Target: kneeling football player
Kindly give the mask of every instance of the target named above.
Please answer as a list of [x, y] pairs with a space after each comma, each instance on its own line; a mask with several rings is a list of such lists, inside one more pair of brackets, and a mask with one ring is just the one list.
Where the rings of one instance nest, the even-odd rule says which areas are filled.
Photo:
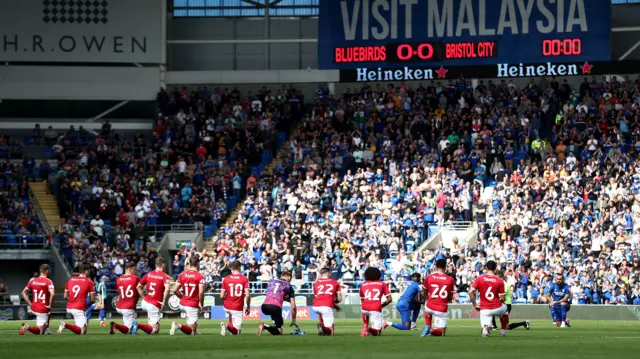
[[[380, 336], [387, 326], [387, 322], [383, 318], [382, 313], [382, 309], [391, 303], [392, 301], [388, 287], [381, 279], [382, 275], [380, 270], [374, 267], [368, 267], [365, 271], [364, 275], [365, 279], [360, 288], [361, 308], [363, 323], [363, 328], [360, 336]], [[382, 302], [383, 297], [385, 301]]]
[[337, 281], [331, 278], [331, 273], [330, 269], [325, 267], [320, 270], [320, 277], [314, 284], [314, 293], [315, 297], [312, 308], [314, 312], [318, 314], [319, 319], [318, 328], [318, 334], [322, 336], [334, 335], [334, 309], [338, 310], [341, 308], [336, 304], [341, 302], [342, 300], [340, 285]]
[[173, 320], [169, 334], [174, 335], [176, 329], [180, 329], [185, 335], [193, 335], [198, 334], [197, 327], [198, 314], [202, 310], [204, 302], [204, 276], [198, 271], [199, 267], [199, 259], [196, 255], [189, 258], [189, 264], [188, 269], [179, 276], [173, 293], [180, 298], [180, 310], [186, 314], [186, 325], [181, 325]]

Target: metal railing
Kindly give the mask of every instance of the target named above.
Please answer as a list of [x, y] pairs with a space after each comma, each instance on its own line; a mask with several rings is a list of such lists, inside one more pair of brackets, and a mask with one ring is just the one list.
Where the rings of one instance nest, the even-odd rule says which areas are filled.
[[50, 247], [47, 235], [41, 234], [34, 235], [30, 234], [27, 235], [23, 234], [0, 234], [0, 250], [21, 250], [42, 249], [46, 249]]

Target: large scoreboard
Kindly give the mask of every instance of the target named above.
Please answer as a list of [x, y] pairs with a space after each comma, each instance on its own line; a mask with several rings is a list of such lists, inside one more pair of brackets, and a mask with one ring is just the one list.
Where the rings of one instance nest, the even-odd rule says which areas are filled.
[[320, 69], [399, 68], [409, 66], [471, 66], [475, 65], [561, 62], [580, 61], [609, 61], [610, 57], [611, 2], [607, 0], [321, 0], [320, 5], [318, 48], [318, 64]]

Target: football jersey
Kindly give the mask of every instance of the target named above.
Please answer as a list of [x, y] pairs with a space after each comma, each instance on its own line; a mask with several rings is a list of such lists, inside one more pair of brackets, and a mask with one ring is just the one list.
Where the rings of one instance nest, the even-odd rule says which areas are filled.
[[444, 312], [448, 312], [448, 304], [452, 298], [452, 294], [455, 290], [455, 281], [449, 276], [443, 273], [432, 273], [425, 278], [424, 282], [424, 286], [427, 291], [426, 306], [433, 311]]
[[130, 309], [135, 310], [139, 296], [136, 288], [140, 280], [137, 276], [133, 275], [121, 275], [116, 281], [116, 288], [119, 298], [116, 307], [119, 309]]
[[495, 275], [485, 275], [477, 278], [472, 284], [472, 288], [479, 292], [480, 304], [480, 309], [496, 309], [502, 307], [502, 302], [499, 295], [505, 295], [505, 288], [504, 281]]
[[147, 303], [154, 305], [159, 308], [164, 296], [165, 288], [170, 286], [170, 277], [165, 273], [159, 270], [155, 270], [145, 275], [140, 282], [141, 286], [146, 286], [146, 295], [144, 299]]
[[362, 310], [377, 312], [382, 312], [382, 299], [389, 295], [389, 290], [387, 284], [379, 280], [377, 281], [366, 281], [361, 285], [360, 290], [360, 295], [362, 303]]
[[49, 305], [51, 297], [51, 291], [54, 287], [53, 283], [48, 277], [40, 276], [30, 281], [26, 287], [31, 293], [32, 299], [31, 298], [32, 303], [31, 310], [37, 313], [47, 313], [51, 310], [47, 306]]
[[68, 280], [65, 288], [68, 292], [69, 298], [66, 307], [69, 309], [86, 310], [87, 297], [91, 294], [95, 292], [94, 284], [92, 280], [86, 277], [80, 276], [75, 276]]
[[183, 294], [180, 300], [180, 304], [187, 307], [198, 308], [200, 303], [199, 296], [199, 286], [204, 284], [204, 276], [197, 271], [189, 270], [182, 273], [176, 281], [182, 285]]
[[570, 290], [569, 286], [565, 283], [564, 282], [562, 286], [560, 286], [559, 285], [555, 283], [551, 285], [550, 289], [550, 293], [552, 297], [553, 301], [559, 301], [563, 299], [565, 295], [570, 295]]
[[312, 305], [315, 307], [327, 307], [334, 308], [335, 306], [334, 302], [336, 294], [340, 292], [340, 284], [335, 280], [328, 278], [323, 279], [318, 279], [314, 284], [314, 292], [315, 298]]
[[271, 305], [275, 305], [281, 308], [284, 300], [288, 300], [295, 295], [293, 288], [290, 283], [284, 280], [280, 279], [274, 279], [269, 282], [266, 293], [266, 297], [263, 304]]
[[242, 311], [244, 307], [245, 292], [249, 285], [249, 281], [244, 275], [240, 274], [230, 274], [223, 279], [222, 284], [222, 288], [225, 290], [226, 294], [224, 301], [224, 308], [231, 310], [238, 311]]

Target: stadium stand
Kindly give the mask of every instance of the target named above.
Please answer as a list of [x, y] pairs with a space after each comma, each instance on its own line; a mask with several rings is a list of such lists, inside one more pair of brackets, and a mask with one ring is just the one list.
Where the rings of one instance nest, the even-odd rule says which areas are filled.
[[[202, 223], [207, 245], [200, 252], [194, 244], [177, 249], [170, 267], [174, 280], [183, 270], [189, 257], [198, 254], [209, 289], [217, 289], [232, 260], [240, 260], [255, 292], [286, 269], [293, 272], [296, 289], [308, 290], [324, 266], [349, 290], [357, 289], [367, 266], [377, 266], [395, 292], [414, 273], [428, 274], [435, 259], [446, 258], [460, 294], [455, 300], [466, 303], [468, 287], [489, 259], [498, 261], [515, 288], [515, 303], [545, 303], [553, 271], [566, 271], [575, 304], [640, 304], [640, 254], [637, 241], [640, 218], [640, 79], [632, 80], [614, 77], [587, 78], [577, 87], [561, 78], [535, 78], [523, 87], [508, 80], [482, 80], [476, 85], [464, 78], [425, 83], [371, 84], [335, 93], [321, 83], [311, 98], [292, 85], [273, 92], [261, 86], [244, 94], [238, 88], [178, 87], [157, 93], [157, 112], [151, 133], [117, 132], [107, 119], [98, 132], [72, 126], [66, 132], [38, 125], [21, 140], [0, 135], [0, 197], [1, 248], [42, 248], [53, 244], [72, 271], [82, 263], [94, 266], [98, 278], [106, 277], [111, 288], [128, 260], [136, 261], [139, 276], [153, 269], [159, 251], [150, 243], [176, 224]], [[458, 238], [433, 245], [434, 234], [459, 222], [477, 228], [477, 240]], [[47, 236], [30, 202], [30, 194], [35, 194], [52, 234]], [[42, 158], [22, 157], [23, 147], [34, 145], [45, 147]], [[182, 16], [205, 14], [184, 8]]]

